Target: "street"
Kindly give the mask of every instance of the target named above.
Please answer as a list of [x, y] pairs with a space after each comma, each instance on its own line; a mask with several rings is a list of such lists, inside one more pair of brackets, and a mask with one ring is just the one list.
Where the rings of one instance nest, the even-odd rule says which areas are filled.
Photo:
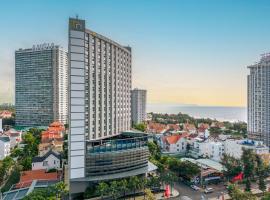
[[175, 200], [180, 200], [182, 196], [187, 196], [193, 200], [201, 200], [202, 194], [205, 198], [205, 199], [217, 197], [222, 194], [220, 193], [222, 192], [227, 193], [226, 187], [221, 183], [217, 185], [210, 185], [209, 187], [213, 188], [214, 190], [214, 192], [208, 194], [204, 194], [204, 192], [202, 188], [200, 191], [196, 191], [190, 187], [181, 182], [177, 182], [179, 183], [175, 183], [174, 188], [178, 190], [180, 194], [180, 196], [173, 198], [169, 198]]

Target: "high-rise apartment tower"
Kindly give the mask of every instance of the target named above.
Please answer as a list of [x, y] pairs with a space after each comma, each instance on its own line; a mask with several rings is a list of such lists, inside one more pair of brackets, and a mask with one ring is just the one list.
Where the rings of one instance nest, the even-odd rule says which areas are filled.
[[131, 103], [132, 107], [131, 111], [132, 115], [132, 123], [135, 124], [141, 123], [145, 121], [146, 119], [146, 98], [147, 100], [146, 94], [147, 96], [147, 91], [142, 89], [137, 89], [137, 88], [132, 90], [131, 99], [132, 100]]
[[15, 52], [15, 96], [16, 118], [16, 125], [25, 127], [42, 126], [47, 126], [54, 121], [59, 121], [63, 123], [67, 123], [68, 109], [68, 78], [67, 80], [68, 61], [67, 52], [59, 46], [52, 44], [42, 44], [40, 45], [35, 45], [31, 48], [27, 49], [20, 49]]
[[248, 67], [251, 73], [248, 76], [248, 137], [254, 139], [263, 141], [268, 147], [270, 144], [270, 54], [263, 54], [260, 61]]

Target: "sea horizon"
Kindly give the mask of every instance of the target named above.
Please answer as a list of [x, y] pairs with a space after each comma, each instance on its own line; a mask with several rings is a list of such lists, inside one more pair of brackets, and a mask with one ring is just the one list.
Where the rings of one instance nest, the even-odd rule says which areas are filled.
[[247, 109], [246, 107], [236, 106], [208, 106], [189, 104], [164, 104], [154, 103], [150, 103], [148, 104], [147, 105], [147, 113], [154, 112], [152, 113], [173, 114], [177, 114], [180, 112], [184, 114], [187, 114], [195, 118], [206, 118], [215, 119], [221, 121], [225, 121], [236, 122], [238, 121], [247, 122]]

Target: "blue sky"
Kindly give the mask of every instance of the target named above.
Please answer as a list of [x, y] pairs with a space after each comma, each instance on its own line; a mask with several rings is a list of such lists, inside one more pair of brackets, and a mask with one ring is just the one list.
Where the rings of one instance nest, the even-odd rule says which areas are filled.
[[133, 86], [148, 89], [148, 102], [155, 103], [191, 104], [205, 105], [246, 106], [246, 76], [248, 72], [246, 66], [252, 64], [259, 59], [261, 53], [270, 51], [270, 1], [264, 0], [183, 0], [77, 0], [70, 1], [65, 0], [23, 0], [8, 0], [0, 2], [0, 83], [0, 103], [14, 100], [14, 51], [19, 48], [27, 48], [33, 45], [46, 42], [59, 44], [67, 48], [67, 32], [68, 18], [73, 17], [77, 14], [86, 21], [88, 28], [100, 33], [124, 45], [130, 45], [133, 49]]

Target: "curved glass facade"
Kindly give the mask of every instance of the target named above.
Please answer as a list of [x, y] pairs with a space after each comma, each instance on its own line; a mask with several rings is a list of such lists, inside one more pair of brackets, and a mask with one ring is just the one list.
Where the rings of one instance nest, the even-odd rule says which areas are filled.
[[95, 144], [91, 143], [88, 145], [86, 157], [86, 175], [89, 176], [106, 175], [125, 172], [138, 169], [147, 167], [148, 164], [149, 152], [147, 145], [148, 138], [146, 135], [140, 136], [134, 136], [122, 134], [121, 136], [114, 139], [106, 140], [99, 141], [99, 144]]

